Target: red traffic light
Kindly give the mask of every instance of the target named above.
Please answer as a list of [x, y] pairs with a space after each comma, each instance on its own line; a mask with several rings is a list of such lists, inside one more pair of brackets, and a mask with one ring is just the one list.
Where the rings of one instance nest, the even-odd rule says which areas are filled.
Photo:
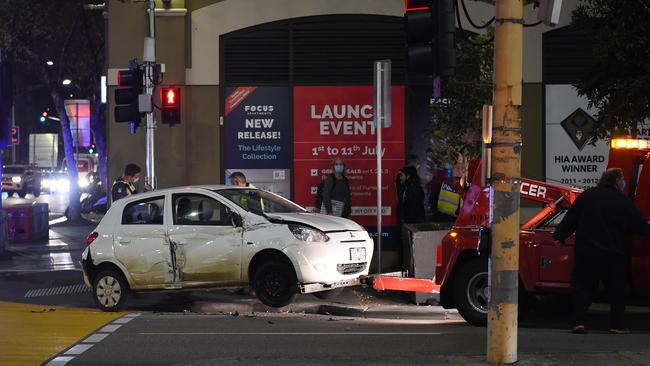
[[178, 88], [172, 87], [161, 88], [161, 96], [162, 106], [165, 107], [175, 107], [178, 103], [178, 99], [179, 93], [177, 89]]
[[181, 90], [177, 87], [170, 86], [161, 88], [161, 102], [162, 106], [161, 111], [162, 123], [172, 125], [180, 123], [181, 115]]
[[45, 117], [49, 116], [48, 115], [48, 113], [49, 112], [46, 111], [42, 112], [42, 116]]

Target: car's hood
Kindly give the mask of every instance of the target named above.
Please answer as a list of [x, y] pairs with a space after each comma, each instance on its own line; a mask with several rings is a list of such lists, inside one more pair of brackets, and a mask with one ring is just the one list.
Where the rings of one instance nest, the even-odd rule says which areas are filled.
[[266, 215], [269, 219], [308, 225], [323, 231], [325, 232], [340, 231], [361, 231], [365, 229], [355, 222], [351, 220], [339, 217], [313, 213], [267, 213]]

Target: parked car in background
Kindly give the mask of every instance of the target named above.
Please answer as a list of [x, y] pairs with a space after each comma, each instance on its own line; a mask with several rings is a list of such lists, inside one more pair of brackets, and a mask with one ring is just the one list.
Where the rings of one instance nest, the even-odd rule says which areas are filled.
[[335, 296], [342, 287], [359, 284], [359, 276], [367, 275], [373, 252], [373, 241], [365, 229], [349, 219], [313, 213], [278, 195], [262, 190], [229, 186], [199, 186], [167, 189], [132, 195], [114, 202], [95, 230], [86, 239], [88, 246], [82, 254], [82, 263], [85, 282], [90, 287], [97, 307], [105, 311], [116, 311], [124, 307], [129, 291], [165, 290], [170, 291], [221, 287], [252, 286], [259, 299], [268, 306], [281, 307], [291, 303], [298, 293], [317, 293], [322, 297]]
[[16, 193], [23, 199], [28, 193], [32, 193], [37, 198], [41, 192], [41, 173], [38, 169], [28, 165], [9, 165], [2, 168], [2, 190], [6, 192], [11, 196]]

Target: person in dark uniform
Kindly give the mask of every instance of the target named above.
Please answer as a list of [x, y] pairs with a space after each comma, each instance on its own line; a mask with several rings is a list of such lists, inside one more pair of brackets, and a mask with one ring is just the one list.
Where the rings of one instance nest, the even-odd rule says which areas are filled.
[[592, 300], [593, 293], [601, 279], [605, 282], [609, 296], [611, 320], [610, 334], [628, 333], [624, 321], [626, 296], [631, 258], [631, 234], [648, 234], [648, 226], [640, 212], [631, 200], [623, 194], [626, 184], [623, 172], [620, 168], [611, 168], [604, 172], [597, 187], [591, 188], [580, 194], [556, 229], [554, 237], [558, 246], [564, 245], [564, 240], [575, 232], [574, 265], [571, 281], [573, 300], [573, 317], [574, 322], [573, 333], [584, 333], [587, 312]]
[[398, 196], [398, 204], [397, 208], [398, 212], [398, 221], [400, 224], [415, 223], [420, 223], [425, 221], [424, 199], [425, 195], [420, 182], [420, 178], [417, 171], [418, 165], [418, 156], [410, 154], [405, 159], [405, 165], [398, 173], [396, 179], [396, 184]]
[[112, 202], [116, 201], [127, 196], [137, 193], [137, 187], [136, 185], [140, 178], [141, 172], [141, 168], [135, 164], [131, 163], [127, 164], [124, 170], [124, 175], [120, 177], [115, 180], [112, 187], [111, 194]]

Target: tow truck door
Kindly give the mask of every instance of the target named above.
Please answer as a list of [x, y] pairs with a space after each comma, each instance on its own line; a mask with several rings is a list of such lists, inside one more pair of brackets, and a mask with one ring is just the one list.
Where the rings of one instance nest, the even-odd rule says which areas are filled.
[[549, 287], [568, 288], [573, 265], [573, 254], [574, 236], [572, 236], [565, 241], [565, 245], [560, 247], [556, 246], [553, 237], [554, 228], [548, 227], [534, 230], [533, 240], [538, 246], [539, 257], [537, 259], [537, 265], [539, 269], [539, 282], [547, 284], [538, 284], [544, 287]]

